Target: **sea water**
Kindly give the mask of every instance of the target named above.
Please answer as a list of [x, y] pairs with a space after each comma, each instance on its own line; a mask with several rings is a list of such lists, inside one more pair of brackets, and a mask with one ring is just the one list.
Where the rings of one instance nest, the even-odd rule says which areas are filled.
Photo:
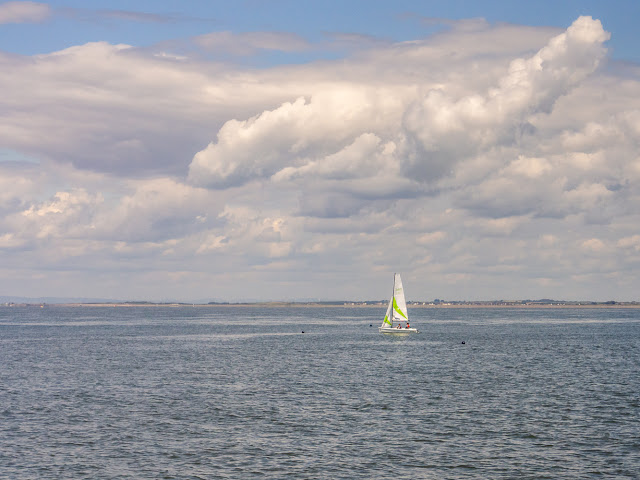
[[410, 308], [411, 322], [421, 334], [398, 338], [377, 333], [385, 309], [326, 307], [75, 307], [47, 306], [43, 307], [0, 307], [0, 478], [17, 479], [227, 479], [567, 479], [640, 479], [640, 309], [612, 308], [550, 309]]

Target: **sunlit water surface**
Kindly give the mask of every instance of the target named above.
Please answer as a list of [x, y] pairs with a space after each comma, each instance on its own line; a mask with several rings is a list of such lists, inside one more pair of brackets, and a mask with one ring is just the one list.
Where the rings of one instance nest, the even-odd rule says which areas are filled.
[[376, 331], [385, 308], [141, 307], [0, 307], [0, 477], [15, 479], [61, 478], [176, 479], [258, 478], [271, 479], [563, 479], [640, 478], [640, 309], [411, 309], [412, 322], [422, 333], [404, 338], [385, 337]]

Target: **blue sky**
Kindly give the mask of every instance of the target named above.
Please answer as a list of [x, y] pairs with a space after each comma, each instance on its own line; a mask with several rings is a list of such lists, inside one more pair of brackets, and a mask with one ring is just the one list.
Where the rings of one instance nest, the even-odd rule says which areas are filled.
[[393, 271], [402, 273], [409, 300], [561, 298], [571, 300], [638, 300], [640, 272], [640, 60], [635, 22], [640, 16], [638, 1], [461, 2], [376, 1], [320, 2], [254, 0], [233, 2], [195, 1], [100, 1], [0, 2], [0, 237], [0, 296], [109, 298], [119, 300], [206, 301], [386, 298]]
[[111, 43], [125, 43], [136, 46], [150, 46], [161, 42], [183, 40], [215, 30], [236, 32], [267, 31], [292, 32], [316, 44], [322, 43], [327, 34], [342, 33], [368, 35], [398, 42], [418, 38], [442, 27], [424, 22], [426, 18], [450, 20], [480, 17], [492, 23], [503, 22], [534, 26], [566, 27], [580, 15], [587, 14], [599, 19], [613, 35], [609, 43], [612, 58], [640, 61], [639, 42], [635, 19], [640, 18], [640, 3], [630, 0], [613, 0], [605, 2], [597, 0], [519, 2], [505, 1], [430, 1], [400, 0], [392, 2], [379, 0], [328, 1], [324, 2], [287, 0], [191, 1], [78, 1], [48, 1], [50, 15], [40, 23], [5, 24], [0, 35], [0, 47], [5, 51], [23, 54], [47, 53], [91, 41], [107, 41]]

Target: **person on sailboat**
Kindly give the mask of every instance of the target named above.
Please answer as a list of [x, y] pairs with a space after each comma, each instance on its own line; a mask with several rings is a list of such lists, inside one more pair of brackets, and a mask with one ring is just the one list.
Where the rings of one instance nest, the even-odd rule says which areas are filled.
[[406, 324], [406, 328], [409, 329], [410, 327], [409, 321], [407, 320]]

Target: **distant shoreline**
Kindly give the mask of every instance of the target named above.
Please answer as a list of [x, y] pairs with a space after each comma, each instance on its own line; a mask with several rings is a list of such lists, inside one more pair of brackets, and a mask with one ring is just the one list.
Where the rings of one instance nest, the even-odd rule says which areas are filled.
[[[270, 302], [224, 303], [199, 304], [183, 303], [123, 302], [119, 303], [16, 303], [0, 305], [7, 307], [96, 307], [150, 307], [154, 308], [201, 307], [220, 307], [287, 308], [358, 308], [381, 309], [386, 308], [386, 303], [374, 303], [352, 302], [337, 303], [307, 302]], [[544, 304], [528, 303], [524, 304], [516, 303], [498, 303], [494, 304], [484, 303], [444, 304], [409, 304], [408, 309], [487, 309], [491, 308], [500, 309], [510, 308], [517, 309], [599, 309], [640, 308], [640, 302], [621, 302], [619, 303], [558, 303]]]

